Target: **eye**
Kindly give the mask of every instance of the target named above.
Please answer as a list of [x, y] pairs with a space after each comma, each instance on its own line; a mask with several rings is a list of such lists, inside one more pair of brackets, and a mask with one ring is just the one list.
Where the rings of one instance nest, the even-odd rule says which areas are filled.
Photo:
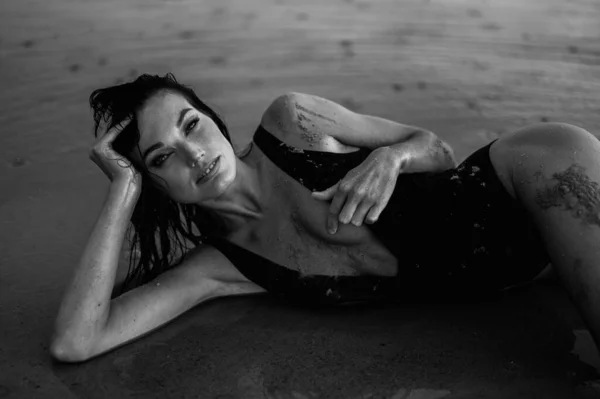
[[187, 125], [185, 130], [186, 134], [189, 134], [196, 126], [199, 120], [198, 118], [193, 118]]
[[153, 159], [152, 166], [156, 167], [160, 167], [166, 160], [169, 156], [171, 154], [162, 154]]

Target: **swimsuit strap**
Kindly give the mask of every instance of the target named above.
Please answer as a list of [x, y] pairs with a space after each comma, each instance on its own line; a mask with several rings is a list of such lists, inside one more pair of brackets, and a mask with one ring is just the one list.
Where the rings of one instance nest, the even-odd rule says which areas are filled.
[[272, 295], [283, 300], [304, 305], [335, 305], [346, 302], [359, 302], [389, 299], [395, 288], [395, 277], [383, 277], [371, 275], [349, 276], [312, 275], [302, 277], [298, 271], [292, 270], [280, 265], [244, 248], [232, 243], [221, 237], [206, 237], [205, 243], [211, 245], [220, 251], [247, 279], [264, 288]]
[[298, 149], [283, 142], [259, 125], [255, 133], [253, 140], [265, 155], [279, 168], [306, 188], [312, 191], [322, 191], [338, 183], [349, 171], [362, 163], [372, 151], [365, 148], [349, 153], [334, 153], [330, 152]]
[[[364, 276], [339, 276], [319, 275], [303, 276], [297, 271], [289, 269], [218, 236], [205, 237], [204, 242], [216, 248], [247, 278], [277, 297], [304, 304], [316, 303], [321, 304], [337, 304], [341, 302], [371, 300], [388, 298], [393, 287], [395, 277]], [[302, 150], [285, 144], [259, 125], [253, 140], [261, 150], [275, 165], [308, 189], [314, 191], [321, 191], [334, 185], [351, 169], [361, 164], [371, 151], [363, 148], [351, 153], [333, 153], [322, 151]]]

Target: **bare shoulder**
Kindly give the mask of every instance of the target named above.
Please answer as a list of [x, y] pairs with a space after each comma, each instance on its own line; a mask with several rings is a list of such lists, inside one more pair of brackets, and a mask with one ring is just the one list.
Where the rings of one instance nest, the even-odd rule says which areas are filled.
[[187, 253], [183, 261], [180, 266], [176, 268], [189, 275], [189, 280], [192, 281], [196, 277], [207, 278], [216, 283], [218, 288], [218, 296], [236, 295], [267, 292], [266, 290], [246, 278], [233, 264], [228, 258], [217, 249], [209, 245], [200, 245]]
[[288, 145], [305, 150], [323, 151], [341, 153], [353, 152], [356, 148], [342, 143], [333, 137], [330, 133], [332, 129], [339, 128], [340, 122], [336, 119], [345, 116], [335, 112], [332, 108], [337, 108], [339, 105], [320, 97], [298, 92], [289, 92], [275, 98], [263, 114], [261, 121], [262, 127]]

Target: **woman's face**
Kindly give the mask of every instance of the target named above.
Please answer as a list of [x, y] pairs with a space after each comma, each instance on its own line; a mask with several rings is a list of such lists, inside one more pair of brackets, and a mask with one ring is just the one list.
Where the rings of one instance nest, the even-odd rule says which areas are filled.
[[[194, 108], [182, 95], [170, 91], [159, 93], [150, 98], [141, 111], [137, 113], [138, 127], [140, 132], [139, 153], [134, 155], [135, 161], [143, 163], [151, 173], [148, 177], [174, 200], [180, 203], [193, 203], [200, 204], [207, 200], [213, 200], [222, 194], [234, 180], [236, 175], [236, 158], [232, 147], [212, 119]], [[214, 165], [207, 176], [206, 172], [210, 165]]]

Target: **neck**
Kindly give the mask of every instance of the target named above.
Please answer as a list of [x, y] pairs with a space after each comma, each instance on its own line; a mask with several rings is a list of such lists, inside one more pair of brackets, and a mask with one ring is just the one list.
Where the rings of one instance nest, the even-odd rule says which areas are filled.
[[236, 177], [223, 194], [216, 198], [204, 202], [199, 205], [206, 209], [210, 209], [230, 227], [234, 231], [247, 224], [261, 219], [265, 212], [266, 200], [270, 195], [269, 173], [264, 173], [264, 163], [250, 157], [242, 159], [236, 158]]

